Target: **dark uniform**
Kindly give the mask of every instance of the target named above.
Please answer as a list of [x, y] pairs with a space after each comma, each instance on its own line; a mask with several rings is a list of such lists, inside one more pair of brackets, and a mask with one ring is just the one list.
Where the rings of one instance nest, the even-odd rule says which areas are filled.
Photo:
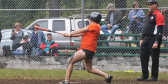
[[[146, 78], [148, 78], [149, 73], [148, 68], [149, 57], [151, 54], [152, 60], [152, 68], [151, 73], [152, 71], [152, 76], [150, 76], [156, 79], [158, 78], [158, 72], [159, 62], [160, 46], [162, 42], [162, 35], [164, 22], [164, 18], [162, 14], [157, 10], [154, 12], [149, 12], [145, 19], [145, 23], [142, 35], [142, 39], [143, 41], [141, 45], [140, 52], [141, 50], [140, 55], [142, 70], [142, 76]], [[157, 42], [158, 46], [157, 48], [152, 48], [152, 47], [155, 42], [156, 44]]]

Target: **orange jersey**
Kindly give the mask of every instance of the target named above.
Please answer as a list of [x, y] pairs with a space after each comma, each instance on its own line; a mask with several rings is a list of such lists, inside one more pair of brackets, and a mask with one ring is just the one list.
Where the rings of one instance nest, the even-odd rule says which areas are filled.
[[100, 26], [97, 24], [91, 24], [86, 27], [89, 29], [89, 32], [84, 33], [84, 35], [82, 37], [81, 41], [81, 45], [80, 49], [84, 49], [89, 50], [95, 52], [96, 52], [97, 42], [100, 32]]

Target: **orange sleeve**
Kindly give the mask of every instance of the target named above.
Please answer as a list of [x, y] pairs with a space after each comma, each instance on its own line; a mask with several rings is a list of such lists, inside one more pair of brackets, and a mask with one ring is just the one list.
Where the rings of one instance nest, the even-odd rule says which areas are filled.
[[92, 25], [88, 25], [87, 27], [91, 33], [91, 31], [93, 31], [97, 30], [97, 27], [94, 27], [97, 25], [93, 24], [90, 24]]

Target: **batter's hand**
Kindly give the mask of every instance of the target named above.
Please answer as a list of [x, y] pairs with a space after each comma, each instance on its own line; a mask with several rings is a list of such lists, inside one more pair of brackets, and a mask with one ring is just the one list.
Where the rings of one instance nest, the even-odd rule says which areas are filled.
[[64, 35], [62, 36], [66, 37], [70, 37], [71, 35], [72, 34], [64, 33]]
[[139, 44], [140, 47], [143, 42], [143, 40], [141, 40]]
[[152, 47], [154, 49], [158, 48], [158, 44], [156, 43], [154, 43]]

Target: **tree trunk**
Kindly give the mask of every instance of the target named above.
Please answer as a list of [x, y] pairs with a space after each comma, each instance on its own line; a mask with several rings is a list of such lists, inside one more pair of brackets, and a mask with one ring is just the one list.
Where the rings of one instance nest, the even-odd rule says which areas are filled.
[[[49, 9], [60, 9], [60, 0], [49, 0]], [[59, 12], [60, 13], [59, 11], [49, 11], [49, 17], [51, 18], [55, 17], [59, 17], [60, 16]]]
[[[128, 0], [115, 0], [115, 7], [118, 8], [126, 8], [126, 1]], [[127, 10], [123, 10], [121, 11], [123, 16], [125, 15], [126, 11]]]

